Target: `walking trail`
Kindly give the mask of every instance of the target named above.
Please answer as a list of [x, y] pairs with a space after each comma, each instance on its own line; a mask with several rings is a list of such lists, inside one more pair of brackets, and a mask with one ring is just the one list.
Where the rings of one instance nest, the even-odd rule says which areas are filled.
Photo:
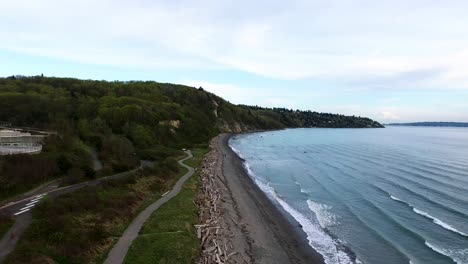
[[191, 167], [183, 163], [184, 161], [193, 157], [190, 149], [185, 152], [188, 156], [187, 157], [178, 161], [181, 166], [187, 168], [188, 172], [177, 181], [174, 187], [171, 191], [161, 198], [149, 206], [137, 216], [127, 228], [117, 243], [110, 252], [104, 264], [119, 264], [123, 262], [131, 244], [137, 236], [142, 226], [145, 222], [152, 214], [155, 211], [162, 205], [178, 194], [181, 190], [183, 185], [188, 178], [192, 176], [195, 170]]

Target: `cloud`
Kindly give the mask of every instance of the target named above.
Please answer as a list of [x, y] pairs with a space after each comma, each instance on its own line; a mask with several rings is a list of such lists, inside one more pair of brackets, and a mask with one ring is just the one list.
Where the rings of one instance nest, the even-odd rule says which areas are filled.
[[246, 95], [246, 90], [238, 86], [231, 84], [216, 83], [204, 81], [184, 80], [180, 80], [178, 83], [198, 88], [201, 87], [206, 90], [219, 96], [231, 101], [233, 103], [238, 104], [244, 102]]
[[461, 10], [466, 10], [468, 4], [462, 1], [447, 3], [415, 1], [410, 4], [401, 0], [384, 3], [367, 0], [349, 1], [259, 1], [254, 3], [242, 0], [234, 2], [218, 1], [186, 1], [176, 4], [169, 1], [109, 1], [69, 1], [45, 0], [40, 2], [29, 0], [3, 2], [0, 12], [0, 34], [7, 37], [0, 44], [0, 49], [95, 64], [150, 69], [238, 70], [275, 79], [289, 80], [312, 79], [336, 83], [343, 87], [348, 85], [398, 89], [410, 86], [446, 89], [468, 89], [468, 43], [466, 26], [468, 19]]
[[382, 119], [385, 120], [399, 120], [400, 118], [399, 116], [391, 112], [387, 111], [383, 111], [382, 113], [381, 111]]
[[261, 88], [243, 87], [233, 84], [191, 80], [183, 79], [177, 82], [179, 83], [194, 87], [200, 87], [221, 97], [235, 104], [258, 105], [265, 107], [284, 107], [294, 109], [300, 108], [298, 104], [297, 96], [295, 95], [291, 96], [286, 90], [274, 90]]

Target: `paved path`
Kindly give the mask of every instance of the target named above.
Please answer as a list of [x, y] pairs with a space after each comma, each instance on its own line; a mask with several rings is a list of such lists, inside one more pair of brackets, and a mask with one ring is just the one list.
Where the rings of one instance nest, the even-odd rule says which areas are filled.
[[25, 213], [17, 216], [14, 224], [10, 229], [3, 237], [0, 241], [0, 262], [2, 262], [5, 257], [13, 251], [19, 239], [24, 232], [31, 223], [32, 221], [32, 213]]
[[33, 189], [26, 192], [4, 200], [0, 202], [0, 208], [2, 208], [6, 205], [12, 204], [12, 203], [38, 195], [49, 192], [53, 190], [58, 188], [61, 183], [63, 179], [64, 178], [59, 178], [52, 180], [42, 184], [38, 186]]
[[129, 248], [133, 241], [138, 235], [141, 228], [145, 222], [152, 214], [155, 211], [162, 205], [178, 194], [181, 190], [183, 185], [188, 178], [193, 175], [195, 169], [183, 163], [184, 161], [193, 157], [189, 149], [188, 151], [185, 151], [188, 156], [185, 158], [178, 161], [180, 165], [188, 169], [188, 172], [177, 181], [174, 187], [171, 191], [161, 198], [149, 206], [137, 216], [127, 228], [117, 243], [110, 252], [104, 264], [122, 264], [129, 249]]

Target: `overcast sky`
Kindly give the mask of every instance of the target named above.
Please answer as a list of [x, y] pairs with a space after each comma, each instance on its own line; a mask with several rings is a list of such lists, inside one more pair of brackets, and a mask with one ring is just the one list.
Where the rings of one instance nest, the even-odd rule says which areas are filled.
[[70, 1], [64, 0], [0, 0], [0, 76], [7, 76], [12, 74], [62, 76], [92, 79], [121, 80], [151, 80], [201, 86], [235, 103], [275, 106], [367, 116], [382, 122], [427, 121], [468, 121], [468, 1], [410, 0], [362, 0], [248, 1], [244, 0], [230, 1], [215, 0], [211, 1], [89, 0]]

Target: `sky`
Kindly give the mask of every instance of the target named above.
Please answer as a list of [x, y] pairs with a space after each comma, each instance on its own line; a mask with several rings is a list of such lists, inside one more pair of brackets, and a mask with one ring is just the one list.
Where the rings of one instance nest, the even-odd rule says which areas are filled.
[[18, 0], [12, 1], [0, 0], [0, 76], [21, 75], [38, 75], [105, 80], [150, 80], [199, 86], [237, 104], [284, 107], [370, 117], [381, 122], [440, 121], [468, 121], [468, 2], [452, 0], [326, 0], [283, 1], [269, 0], [204, 1], [94, 0]]

